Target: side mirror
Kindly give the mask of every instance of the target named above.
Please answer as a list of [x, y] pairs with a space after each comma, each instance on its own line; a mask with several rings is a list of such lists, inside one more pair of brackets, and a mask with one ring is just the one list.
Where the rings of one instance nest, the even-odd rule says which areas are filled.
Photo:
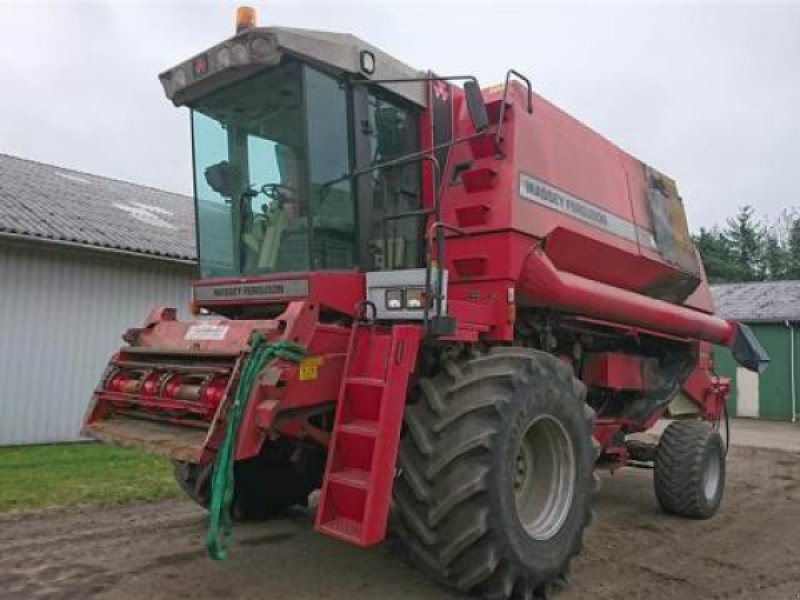
[[488, 114], [479, 85], [476, 80], [467, 80], [463, 86], [467, 107], [473, 125], [476, 132], [480, 132], [486, 130], [489, 126], [489, 119]]
[[206, 181], [212, 190], [224, 197], [233, 198], [240, 180], [240, 174], [238, 168], [234, 165], [224, 160], [207, 168], [204, 173]]

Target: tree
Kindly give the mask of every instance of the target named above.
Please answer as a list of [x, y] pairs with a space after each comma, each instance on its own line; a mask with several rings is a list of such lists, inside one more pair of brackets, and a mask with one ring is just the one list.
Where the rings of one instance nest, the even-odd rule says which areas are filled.
[[701, 227], [699, 234], [694, 236], [694, 241], [703, 262], [708, 279], [713, 283], [737, 281], [739, 277], [739, 273], [735, 264], [732, 251], [728, 242], [716, 226], [709, 230]]
[[781, 280], [787, 278], [789, 259], [787, 251], [777, 234], [773, 230], [769, 230], [766, 234], [763, 255], [763, 265], [762, 278], [768, 280]]
[[789, 226], [786, 255], [786, 267], [784, 275], [785, 279], [800, 279], [800, 217], [795, 217]]
[[724, 231], [715, 226], [710, 229], [702, 228], [693, 238], [706, 270], [707, 278], [713, 283], [745, 281], [800, 279], [800, 209], [788, 208], [781, 211], [776, 218], [766, 224], [758, 218], [752, 207], [746, 206], [739, 209], [733, 217], [727, 219]]
[[736, 276], [736, 281], [754, 281], [762, 279], [764, 275], [764, 257], [766, 229], [755, 216], [755, 210], [750, 206], [745, 206], [740, 208], [735, 216], [727, 219], [726, 227], [722, 235], [729, 246]]

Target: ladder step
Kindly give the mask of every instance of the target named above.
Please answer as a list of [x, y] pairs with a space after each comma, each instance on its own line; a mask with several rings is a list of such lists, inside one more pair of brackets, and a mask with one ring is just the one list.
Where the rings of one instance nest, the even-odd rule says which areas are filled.
[[361, 537], [362, 525], [360, 522], [344, 517], [339, 517], [320, 525], [318, 529], [323, 532], [334, 537], [356, 544], [361, 545], [359, 542]]
[[387, 382], [383, 379], [367, 377], [347, 377], [347, 385], [356, 385], [372, 387], [381, 387], [385, 386]]
[[354, 469], [350, 468], [330, 474], [330, 479], [335, 482], [347, 485], [353, 487], [366, 490], [372, 485], [369, 478], [369, 472], [361, 469]]
[[413, 372], [422, 332], [420, 325], [398, 325], [391, 328], [354, 326], [351, 335], [344, 375], [340, 389], [326, 468], [315, 525], [317, 530], [362, 547], [377, 544], [385, 538], [391, 501], [398, 447], [409, 378]]
[[493, 168], [482, 168], [472, 169], [462, 173], [461, 178], [467, 193], [472, 193], [487, 190], [496, 186], [498, 173]]
[[346, 433], [356, 434], [360, 435], [373, 437], [377, 436], [378, 430], [378, 426], [374, 421], [360, 420], [354, 420], [349, 422], [340, 424], [339, 427], [339, 431]]

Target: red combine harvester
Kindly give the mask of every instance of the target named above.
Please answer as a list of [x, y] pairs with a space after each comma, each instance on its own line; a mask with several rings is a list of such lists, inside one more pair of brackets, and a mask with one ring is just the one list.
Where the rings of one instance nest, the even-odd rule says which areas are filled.
[[[728, 345], [742, 366], [761, 371], [769, 360], [746, 326], [714, 317], [709, 287], [688, 230], [682, 201], [673, 180], [634, 158], [533, 92], [527, 79], [511, 69], [503, 86], [481, 91], [474, 77], [444, 77], [416, 71], [352, 35], [255, 25], [252, 11], [240, 9], [237, 34], [159, 76], [170, 101], [191, 109], [198, 248], [202, 279], [193, 285], [194, 321], [177, 320], [175, 308], [155, 307], [142, 327], [129, 330], [97, 387], [83, 428], [87, 436], [162, 454], [174, 461], [177, 480], [191, 498], [212, 510], [212, 519], [267, 517], [318, 496], [315, 529], [360, 547], [378, 544], [391, 531], [427, 573], [455, 588], [488, 598], [540, 596], [565, 576], [589, 520], [595, 468], [654, 465], [655, 494], [664, 511], [692, 518], [710, 518], [720, 505], [725, 479], [725, 447], [718, 430], [729, 386], [712, 372], [711, 344]], [[655, 446], [629, 440], [666, 415], [676, 418]]]

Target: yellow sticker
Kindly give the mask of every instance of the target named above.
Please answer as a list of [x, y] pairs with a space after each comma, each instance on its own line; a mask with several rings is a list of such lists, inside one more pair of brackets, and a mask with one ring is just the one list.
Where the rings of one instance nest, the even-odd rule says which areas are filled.
[[322, 357], [311, 357], [302, 361], [299, 365], [299, 372], [298, 377], [300, 381], [309, 381], [316, 380], [319, 375], [319, 367], [322, 365], [323, 361]]

